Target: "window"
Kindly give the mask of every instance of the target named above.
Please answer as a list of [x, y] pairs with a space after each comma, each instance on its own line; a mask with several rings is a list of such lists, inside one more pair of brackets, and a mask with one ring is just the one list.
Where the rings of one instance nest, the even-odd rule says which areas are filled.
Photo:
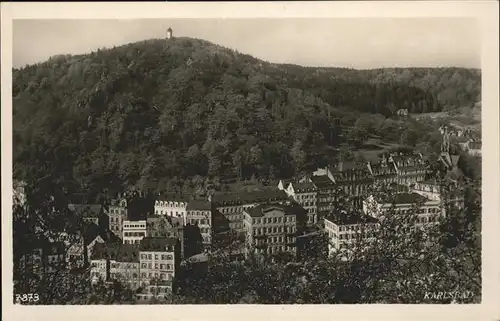
[[148, 259], [151, 260], [152, 260], [152, 254], [148, 254]]
[[148, 268], [151, 269], [152, 269], [152, 263], [148, 263]]
[[155, 260], [158, 260], [158, 254], [153, 255], [155, 256]]
[[156, 262], [154, 266], [156, 270], [157, 268], [158, 270], [158, 264]]

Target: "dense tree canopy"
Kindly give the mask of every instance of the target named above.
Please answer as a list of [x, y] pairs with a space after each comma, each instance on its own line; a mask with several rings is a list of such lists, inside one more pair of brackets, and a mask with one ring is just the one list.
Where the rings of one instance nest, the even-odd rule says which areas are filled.
[[[304, 67], [272, 64], [198, 39], [179, 38], [171, 40], [150, 40], [77, 56], [56, 56], [43, 63], [13, 70], [14, 174], [29, 180], [29, 166], [40, 168], [55, 181], [63, 182], [68, 191], [86, 191], [94, 198], [105, 188], [111, 191], [121, 191], [126, 186], [157, 190], [172, 185], [174, 178], [213, 177], [221, 178], [286, 177], [322, 162], [343, 141], [359, 144], [371, 135], [379, 135], [385, 140], [416, 146], [418, 133], [400, 120], [390, 118], [398, 108], [405, 108], [414, 113], [439, 111], [461, 106], [470, 106], [480, 99], [480, 73], [476, 70], [451, 68], [441, 69], [398, 69], [360, 70]], [[420, 131], [431, 136], [430, 131], [420, 125]]]

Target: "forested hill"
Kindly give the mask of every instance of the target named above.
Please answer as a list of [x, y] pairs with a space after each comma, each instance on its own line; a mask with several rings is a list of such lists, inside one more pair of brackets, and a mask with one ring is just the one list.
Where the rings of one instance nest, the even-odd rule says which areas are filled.
[[13, 103], [15, 175], [26, 178], [29, 169], [71, 182], [80, 189], [92, 189], [100, 185], [119, 191], [124, 185], [157, 188], [173, 177], [235, 175], [240, 177], [288, 175], [306, 164], [310, 148], [337, 144], [344, 129], [354, 124], [358, 112], [376, 113], [389, 117], [399, 108], [407, 108], [413, 113], [438, 111], [473, 105], [480, 100], [480, 71], [454, 68], [357, 70], [334, 68], [317, 68], [272, 64], [202, 40], [187, 38], [178, 38], [170, 40], [149, 40], [77, 56], [62, 55], [54, 57], [45, 62], [13, 71]]

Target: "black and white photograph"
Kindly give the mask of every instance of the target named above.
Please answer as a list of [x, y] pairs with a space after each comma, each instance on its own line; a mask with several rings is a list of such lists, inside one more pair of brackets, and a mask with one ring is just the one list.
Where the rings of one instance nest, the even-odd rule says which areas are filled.
[[[487, 212], [483, 192], [498, 192], [498, 186], [481, 188], [498, 182], [498, 168], [486, 169], [485, 164], [498, 164], [498, 139], [485, 136], [498, 134], [498, 119], [490, 119], [486, 135], [487, 109], [497, 109], [488, 115], [498, 116], [498, 98], [485, 103], [484, 24], [477, 18], [464, 16], [234, 17], [227, 15], [204, 17], [120, 17], [119, 12], [106, 18], [24, 18], [11, 20], [11, 69], [2, 68], [2, 124], [4, 128], [4, 73], [11, 77], [10, 96], [9, 178], [2, 175], [2, 189], [11, 186], [7, 211], [2, 210], [2, 222], [10, 219], [9, 258], [13, 293], [2, 293], [12, 306], [105, 305], [342, 305], [360, 304], [481, 305], [483, 301], [485, 249], [485, 220], [498, 223], [498, 212]], [[2, 174], [6, 149], [2, 146]], [[487, 207], [498, 211], [498, 203]]]

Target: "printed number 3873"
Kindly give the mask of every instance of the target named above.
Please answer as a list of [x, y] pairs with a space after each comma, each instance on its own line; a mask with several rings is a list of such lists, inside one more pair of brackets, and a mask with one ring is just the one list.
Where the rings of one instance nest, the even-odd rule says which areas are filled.
[[16, 301], [19, 302], [38, 302], [40, 298], [39, 299], [39, 294], [35, 293], [30, 293], [26, 294], [26, 293], [24, 294], [16, 294]]

